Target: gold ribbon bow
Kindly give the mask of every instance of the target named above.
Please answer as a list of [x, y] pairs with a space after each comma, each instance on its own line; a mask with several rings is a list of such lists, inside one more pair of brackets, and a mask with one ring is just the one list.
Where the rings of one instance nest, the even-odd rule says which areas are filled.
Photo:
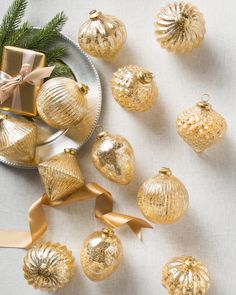
[[51, 201], [46, 194], [41, 197], [33, 204], [29, 210], [28, 219], [29, 217], [29, 231], [7, 230], [9, 231], [0, 230], [0, 247], [13, 248], [29, 248], [36, 240], [40, 238], [47, 229], [47, 222], [43, 207], [44, 204], [51, 207], [55, 207], [73, 203], [78, 201], [87, 200], [95, 198], [96, 199], [95, 212], [95, 216], [107, 225], [116, 228], [122, 225], [127, 224], [136, 235], [141, 239], [141, 228], [153, 228], [150, 224], [144, 220], [139, 218], [114, 212], [112, 212], [113, 204], [112, 195], [96, 183], [89, 183], [65, 199], [55, 201]]

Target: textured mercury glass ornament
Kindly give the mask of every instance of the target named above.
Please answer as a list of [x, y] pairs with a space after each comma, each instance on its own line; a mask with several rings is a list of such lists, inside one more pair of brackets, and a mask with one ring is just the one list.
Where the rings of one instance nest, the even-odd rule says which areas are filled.
[[103, 176], [112, 181], [121, 184], [127, 184], [131, 182], [133, 178], [134, 174], [134, 153], [132, 148], [128, 141], [124, 137], [117, 135], [110, 134], [106, 131], [102, 131], [98, 133], [96, 141], [92, 148], [92, 160], [96, 168]]
[[60, 129], [66, 129], [72, 126], [79, 124], [82, 119], [86, 113], [87, 109], [87, 100], [85, 95], [88, 93], [88, 87], [71, 79], [62, 77], [58, 77], [49, 80], [43, 84], [41, 89], [37, 98], [37, 106], [38, 112], [41, 118], [49, 125], [55, 128]]
[[138, 205], [141, 211], [146, 218], [150, 221], [159, 224], [163, 224], [174, 223], [183, 216], [188, 207], [189, 200], [188, 193], [184, 185], [174, 176], [169, 168], [161, 168], [158, 174], [151, 178], [145, 181], [139, 190], [138, 195]]
[[182, 112], [177, 118], [176, 123], [177, 132], [183, 139], [187, 143], [197, 152], [200, 153], [213, 145], [218, 142], [221, 137], [225, 134], [227, 127], [226, 121], [220, 114], [213, 110], [210, 104], [206, 101], [203, 100], [198, 102], [195, 106]]
[[83, 243], [83, 247], [80, 254], [82, 267], [84, 272], [89, 279], [94, 281], [98, 281], [103, 280], [110, 276], [118, 267], [122, 258], [122, 246], [121, 242], [112, 229], [108, 228], [105, 228], [101, 231], [97, 231], [89, 235]]
[[37, 128], [34, 123], [20, 117], [16, 118], [9, 115], [0, 114], [0, 155], [7, 158], [11, 160], [15, 160], [21, 162], [30, 162], [34, 161], [36, 144], [37, 134]]
[[77, 155], [77, 149], [65, 149], [64, 152], [57, 155], [44, 162], [39, 164], [38, 167], [39, 173], [44, 184], [46, 193], [51, 200], [57, 200], [67, 196], [74, 192], [84, 185], [84, 179], [80, 170], [76, 155]]
[[63, 246], [58, 243], [54, 244], [48, 241], [47, 243], [36, 246], [29, 250], [24, 260], [24, 264], [23, 268], [24, 272], [24, 276], [27, 281], [31, 285], [36, 289], [40, 289], [43, 291], [55, 291], [59, 289], [64, 287], [71, 279], [74, 273], [74, 259], [72, 255], [71, 251], [68, 250], [66, 246]]
[[202, 14], [196, 7], [189, 3], [185, 2], [174, 2], [162, 8], [160, 12], [157, 17], [156, 28], [156, 33], [157, 39], [162, 47], [170, 51], [178, 53], [182, 53], [190, 51], [194, 48], [198, 47], [202, 41], [204, 37], [205, 31], [205, 23], [204, 18]]
[[114, 57], [118, 52], [121, 48], [126, 40], [126, 30], [125, 26], [119, 19], [114, 16], [109, 15], [105, 15], [100, 12], [94, 10], [89, 13], [90, 19], [83, 24], [80, 28], [79, 32], [78, 41], [81, 48], [88, 54], [95, 57], [106, 59], [110, 59]]
[[125, 109], [129, 111], [139, 112], [144, 111], [151, 107], [154, 102], [157, 95], [157, 87], [152, 73], [145, 69], [134, 65], [129, 65], [121, 68], [113, 74], [112, 82], [112, 93], [117, 102]]
[[183, 256], [181, 257], [173, 258], [164, 266], [162, 276], [162, 283], [164, 287], [168, 290], [169, 295], [203, 295], [207, 292], [210, 287], [210, 279], [209, 272], [206, 266], [201, 262], [195, 258], [190, 256]]

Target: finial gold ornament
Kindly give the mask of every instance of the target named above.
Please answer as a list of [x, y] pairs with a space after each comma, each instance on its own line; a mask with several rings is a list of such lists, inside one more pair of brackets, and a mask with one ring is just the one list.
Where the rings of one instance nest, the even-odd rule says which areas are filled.
[[150, 108], [153, 104], [158, 93], [157, 87], [154, 78], [153, 74], [147, 70], [141, 67], [134, 65], [127, 65], [117, 70], [113, 75], [111, 83], [112, 87], [112, 93], [117, 102], [125, 109], [129, 111], [139, 112], [144, 111]]
[[81, 48], [88, 54], [94, 57], [106, 59], [111, 59], [119, 52], [126, 40], [126, 35], [127, 35], [125, 26], [116, 16], [106, 15], [96, 10], [92, 10], [89, 14], [89, 20], [82, 25], [79, 30], [78, 41]]
[[191, 146], [196, 152], [200, 153], [209, 148], [216, 143], [222, 138], [225, 133], [227, 128], [227, 124], [224, 118], [220, 114], [213, 110], [212, 105], [208, 102], [209, 98], [208, 95], [203, 95], [202, 100], [198, 102], [195, 106], [182, 112], [177, 118], [176, 123], [177, 132], [189, 146]]
[[68, 250], [66, 246], [63, 246], [58, 243], [54, 244], [49, 242], [36, 246], [29, 250], [24, 260], [24, 264], [23, 268], [24, 272], [24, 276], [28, 283], [37, 289], [44, 291], [52, 292], [64, 287], [71, 279], [74, 273], [74, 259], [72, 255], [71, 251]]
[[201, 12], [195, 6], [190, 3], [184, 2], [174, 2], [162, 8], [160, 12], [157, 16], [156, 27], [156, 35], [157, 39], [162, 47], [170, 51], [178, 53], [184, 53], [190, 51], [195, 48], [199, 46], [203, 39], [206, 30], [205, 27], [205, 21], [203, 16]]
[[162, 283], [164, 287], [168, 290], [168, 295], [205, 295], [210, 287], [210, 277], [209, 272], [206, 266], [202, 262], [191, 256], [183, 256], [179, 257], [173, 258], [164, 266], [162, 274]]
[[145, 181], [138, 191], [138, 205], [141, 211], [146, 218], [150, 221], [159, 224], [166, 224], [175, 222], [183, 216], [186, 211], [188, 207], [189, 200], [188, 193], [185, 187], [180, 180], [179, 180], [174, 176], [169, 168], [164, 167], [160, 169], [158, 174], [151, 178]]

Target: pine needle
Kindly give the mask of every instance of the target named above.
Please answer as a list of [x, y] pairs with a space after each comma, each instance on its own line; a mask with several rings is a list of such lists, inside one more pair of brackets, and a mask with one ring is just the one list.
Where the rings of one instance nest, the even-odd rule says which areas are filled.
[[60, 62], [58, 62], [54, 63], [55, 66], [54, 71], [53, 71], [51, 76], [50, 77], [50, 78], [57, 77], [73, 77], [73, 74], [70, 68], [65, 64]]
[[25, 47], [23, 46], [25, 42], [26, 41], [24, 41], [27, 36], [31, 33], [33, 29], [29, 24], [30, 23], [26, 22], [22, 24], [22, 26], [15, 30], [8, 39], [5, 43], [5, 45], [8, 45], [20, 47]]
[[57, 47], [55, 48], [54, 48], [50, 50], [46, 53], [46, 63], [50, 65], [51, 64], [57, 61], [58, 60], [62, 59], [62, 58], [66, 53], [66, 47]]

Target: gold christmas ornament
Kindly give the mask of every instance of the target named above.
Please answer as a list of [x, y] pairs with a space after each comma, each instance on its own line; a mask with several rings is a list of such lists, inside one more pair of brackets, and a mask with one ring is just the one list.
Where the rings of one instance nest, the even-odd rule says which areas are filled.
[[138, 205], [141, 211], [146, 218], [150, 221], [159, 224], [167, 224], [175, 222], [183, 216], [188, 207], [189, 200], [188, 193], [184, 185], [174, 176], [169, 168], [161, 168], [158, 174], [151, 178], [145, 181], [139, 190], [138, 195]]
[[126, 40], [126, 34], [127, 36], [125, 25], [117, 17], [103, 14], [93, 9], [89, 14], [90, 19], [87, 21], [80, 27], [79, 32], [78, 41], [81, 48], [88, 54], [94, 57], [106, 59], [111, 59], [119, 52]]
[[37, 106], [38, 112], [41, 118], [49, 125], [57, 129], [66, 129], [72, 126], [79, 124], [82, 119], [86, 113], [87, 109], [87, 100], [85, 95], [88, 93], [89, 88], [85, 85], [77, 82], [72, 79], [68, 78], [61, 77], [57, 77], [49, 80], [43, 84], [41, 89], [37, 98]]
[[66, 246], [63, 246], [58, 243], [54, 244], [48, 241], [47, 243], [36, 246], [29, 250], [24, 260], [24, 267], [23, 265], [24, 276], [28, 283], [36, 289], [40, 289], [44, 291], [52, 292], [64, 287], [71, 279], [74, 273], [74, 259], [72, 255], [72, 252], [68, 250]]
[[59, 154], [44, 162], [39, 164], [38, 167], [39, 173], [44, 184], [46, 193], [51, 200], [57, 200], [65, 197], [71, 194], [77, 190], [84, 185], [84, 179], [80, 170], [80, 168], [76, 157], [77, 153], [77, 149], [65, 149], [64, 152]]
[[205, 31], [205, 21], [203, 16], [201, 12], [195, 6], [190, 3], [184, 2], [174, 2], [162, 8], [160, 12], [157, 16], [156, 27], [156, 35], [157, 39], [162, 47], [170, 51], [178, 53], [184, 53], [190, 51], [195, 48], [199, 46], [202, 41], [204, 37]]
[[213, 110], [211, 106], [206, 99], [205, 101], [203, 96], [201, 101], [200, 101], [193, 107], [184, 111], [177, 117], [176, 124], [177, 131], [178, 133], [188, 145], [192, 147], [196, 152], [200, 153], [202, 152], [216, 143], [222, 138], [225, 133], [227, 128], [227, 124], [224, 118], [220, 114]]
[[112, 93], [117, 102], [125, 109], [129, 111], [139, 112], [144, 111], [151, 107], [154, 102], [157, 95], [157, 87], [152, 73], [145, 69], [134, 65], [129, 65], [121, 68], [113, 74], [113, 77], [111, 82], [112, 86]]
[[209, 272], [206, 266], [202, 262], [191, 256], [183, 256], [181, 257], [173, 258], [164, 266], [162, 276], [162, 283], [164, 287], [168, 290], [169, 295], [203, 295], [207, 292], [210, 287], [210, 279]]
[[0, 155], [7, 158], [11, 160], [15, 160], [21, 162], [30, 162], [34, 161], [36, 144], [37, 134], [37, 128], [35, 124], [29, 120], [18, 117], [17, 118], [9, 115], [0, 114]]
[[117, 135], [110, 134], [106, 131], [102, 131], [97, 134], [97, 138], [92, 148], [92, 159], [93, 163], [98, 171], [106, 178], [114, 182], [121, 184], [127, 184], [131, 182], [133, 178], [134, 174], [134, 153], [132, 148], [128, 141], [124, 137]]
[[111, 228], [105, 228], [101, 231], [97, 231], [89, 235], [85, 240], [80, 254], [81, 260], [81, 264], [84, 272], [89, 279], [93, 281], [98, 281], [103, 280], [110, 276], [116, 270], [119, 265], [122, 258], [122, 246], [121, 242], [114, 232]]

